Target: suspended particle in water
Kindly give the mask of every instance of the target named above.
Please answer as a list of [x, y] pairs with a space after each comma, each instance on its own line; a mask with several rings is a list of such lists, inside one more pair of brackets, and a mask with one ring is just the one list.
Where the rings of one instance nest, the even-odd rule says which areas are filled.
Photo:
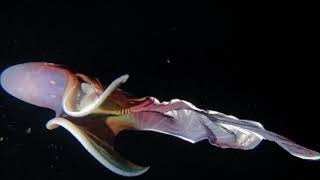
[[31, 132], [31, 128], [28, 128], [24, 131], [28, 134], [32, 133]]

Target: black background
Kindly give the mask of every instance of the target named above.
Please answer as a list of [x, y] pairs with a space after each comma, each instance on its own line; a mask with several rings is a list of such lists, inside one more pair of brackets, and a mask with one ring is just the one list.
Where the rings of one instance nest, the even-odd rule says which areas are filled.
[[[227, 1], [189, 2], [178, 1], [164, 2], [107, 1], [103, 4], [85, 3], [31, 3], [28, 1], [1, 6], [0, 70], [15, 64], [32, 61], [44, 61], [63, 64], [73, 70], [99, 78], [104, 85], [126, 72], [130, 75], [129, 81], [121, 87], [137, 96], [154, 96], [162, 100], [177, 98], [189, 101], [201, 108], [210, 109], [261, 122], [266, 128], [289, 138], [306, 147], [319, 151], [319, 105], [318, 96], [320, 47], [319, 42], [319, 12], [315, 4], [284, 2], [243, 2], [236, 4]], [[151, 166], [150, 170], [144, 174], [132, 179], [179, 178], [204, 178], [213, 179], [294, 177], [319, 178], [320, 162], [301, 160], [292, 156], [274, 143], [263, 141], [256, 149], [249, 151], [222, 149], [212, 146], [205, 140], [195, 145], [167, 135], [148, 132], [134, 132], [124, 131], [117, 137], [116, 149], [134, 162]], [[1, 89], [0, 114], [0, 179], [120, 179], [124, 178], [109, 171], [92, 158], [68, 132], [61, 128], [53, 131], [45, 130], [45, 122], [55, 115], [52, 111], [29, 105], [10, 96]], [[31, 133], [26, 133], [27, 128], [31, 128]]]

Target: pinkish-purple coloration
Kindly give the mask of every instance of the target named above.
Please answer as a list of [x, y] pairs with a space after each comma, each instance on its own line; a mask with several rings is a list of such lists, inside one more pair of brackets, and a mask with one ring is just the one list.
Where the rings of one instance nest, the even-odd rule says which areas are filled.
[[130, 97], [118, 87], [128, 79], [128, 75], [121, 76], [112, 82], [105, 90], [99, 81], [78, 73], [73, 73], [61, 66], [49, 63], [33, 62], [11, 66], [1, 74], [1, 85], [7, 92], [17, 98], [29, 103], [56, 111], [57, 116], [47, 122], [47, 129], [53, 129], [62, 126], [72, 134], [83, 146], [94, 157], [103, 165], [115, 173], [125, 176], [135, 176], [143, 173], [149, 168], [137, 165], [124, 158], [114, 150], [113, 145], [114, 138], [121, 130], [148, 130], [171, 135], [193, 143], [206, 139], [213, 145], [223, 148], [233, 148], [247, 150], [255, 148], [263, 139], [273, 141], [291, 154], [302, 159], [319, 160], [320, 156], [318, 152], [305, 148], [282, 136], [267, 130], [259, 123], [255, 121], [242, 119], [214, 111], [200, 109], [189, 102], [178, 99], [174, 99], [168, 102], [161, 102], [153, 97], [134, 98]]

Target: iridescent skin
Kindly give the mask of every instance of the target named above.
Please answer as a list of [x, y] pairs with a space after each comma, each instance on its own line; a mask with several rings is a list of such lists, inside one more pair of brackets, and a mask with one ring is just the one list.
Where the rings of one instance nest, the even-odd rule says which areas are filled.
[[13, 66], [6, 69], [1, 75], [1, 85], [7, 92], [17, 98], [29, 103], [42, 107], [50, 108], [56, 112], [56, 117], [48, 121], [46, 125], [48, 129], [54, 129], [61, 126], [68, 130], [71, 134], [77, 138], [86, 150], [98, 160], [103, 165], [112, 171], [120, 175], [127, 176], [136, 176], [145, 172], [149, 168], [137, 165], [129, 161], [124, 158], [114, 150], [113, 145], [114, 137], [121, 131], [127, 129], [156, 131], [162, 133], [171, 135], [193, 143], [208, 139], [211, 144], [223, 148], [233, 148], [247, 150], [255, 148], [263, 139], [273, 141], [279, 145], [291, 154], [302, 159], [319, 160], [320, 156], [318, 152], [303, 147], [284, 137], [267, 130], [259, 123], [254, 121], [241, 119], [214, 111], [200, 109], [185, 100], [174, 99], [169, 102], [161, 102], [153, 97], [134, 98], [128, 97], [126, 93], [117, 87], [128, 79], [128, 75], [122, 76], [115, 80], [104, 90], [101, 84], [98, 80], [94, 80], [82, 74], [73, 73], [62, 67], [51, 63], [33, 62]]
[[25, 63], [27, 64], [13, 66], [5, 70], [1, 75], [1, 84], [4, 89], [15, 97], [31, 104], [52, 109], [60, 113], [62, 109], [61, 103], [67, 81], [69, 76], [71, 76], [70, 72], [62, 69], [57, 65], [46, 63]]

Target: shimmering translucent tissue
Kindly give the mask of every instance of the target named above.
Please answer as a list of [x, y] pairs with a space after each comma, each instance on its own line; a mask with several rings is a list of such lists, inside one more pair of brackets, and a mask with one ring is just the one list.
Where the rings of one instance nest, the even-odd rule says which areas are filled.
[[42, 107], [50, 108], [56, 112], [56, 117], [48, 121], [46, 125], [48, 129], [54, 129], [61, 126], [67, 130], [82, 144], [84, 148], [104, 166], [117, 174], [125, 176], [135, 176], [143, 173], [149, 168], [137, 165], [124, 158], [114, 150], [113, 145], [114, 138], [121, 130], [145, 130], [168, 134], [187, 141], [193, 143], [206, 139], [213, 145], [223, 148], [233, 148], [247, 150], [255, 148], [263, 139], [275, 142], [291, 154], [302, 159], [316, 160], [320, 159], [320, 153], [301, 146], [282, 136], [267, 130], [259, 123], [254, 121], [241, 119], [211, 110], [203, 110], [184, 100], [174, 99], [168, 102], [160, 102], [155, 97], [131, 98], [123, 91], [117, 87], [128, 80], [128, 74], [115, 79], [105, 90], [98, 80], [92, 79], [82, 74], [72, 72], [58, 65], [40, 62], [28, 63], [15, 65], [6, 69], [1, 75], [1, 84], [4, 90], [13, 96], [26, 102]]
[[15, 97], [29, 103], [42, 107], [46, 107], [54, 110], [61, 113], [62, 107], [61, 102], [68, 79], [69, 72], [61, 68], [56, 65], [51, 65], [47, 63], [26, 63], [24, 64], [16, 65], [6, 69], [1, 75], [1, 84], [4, 89], [10, 94]]

